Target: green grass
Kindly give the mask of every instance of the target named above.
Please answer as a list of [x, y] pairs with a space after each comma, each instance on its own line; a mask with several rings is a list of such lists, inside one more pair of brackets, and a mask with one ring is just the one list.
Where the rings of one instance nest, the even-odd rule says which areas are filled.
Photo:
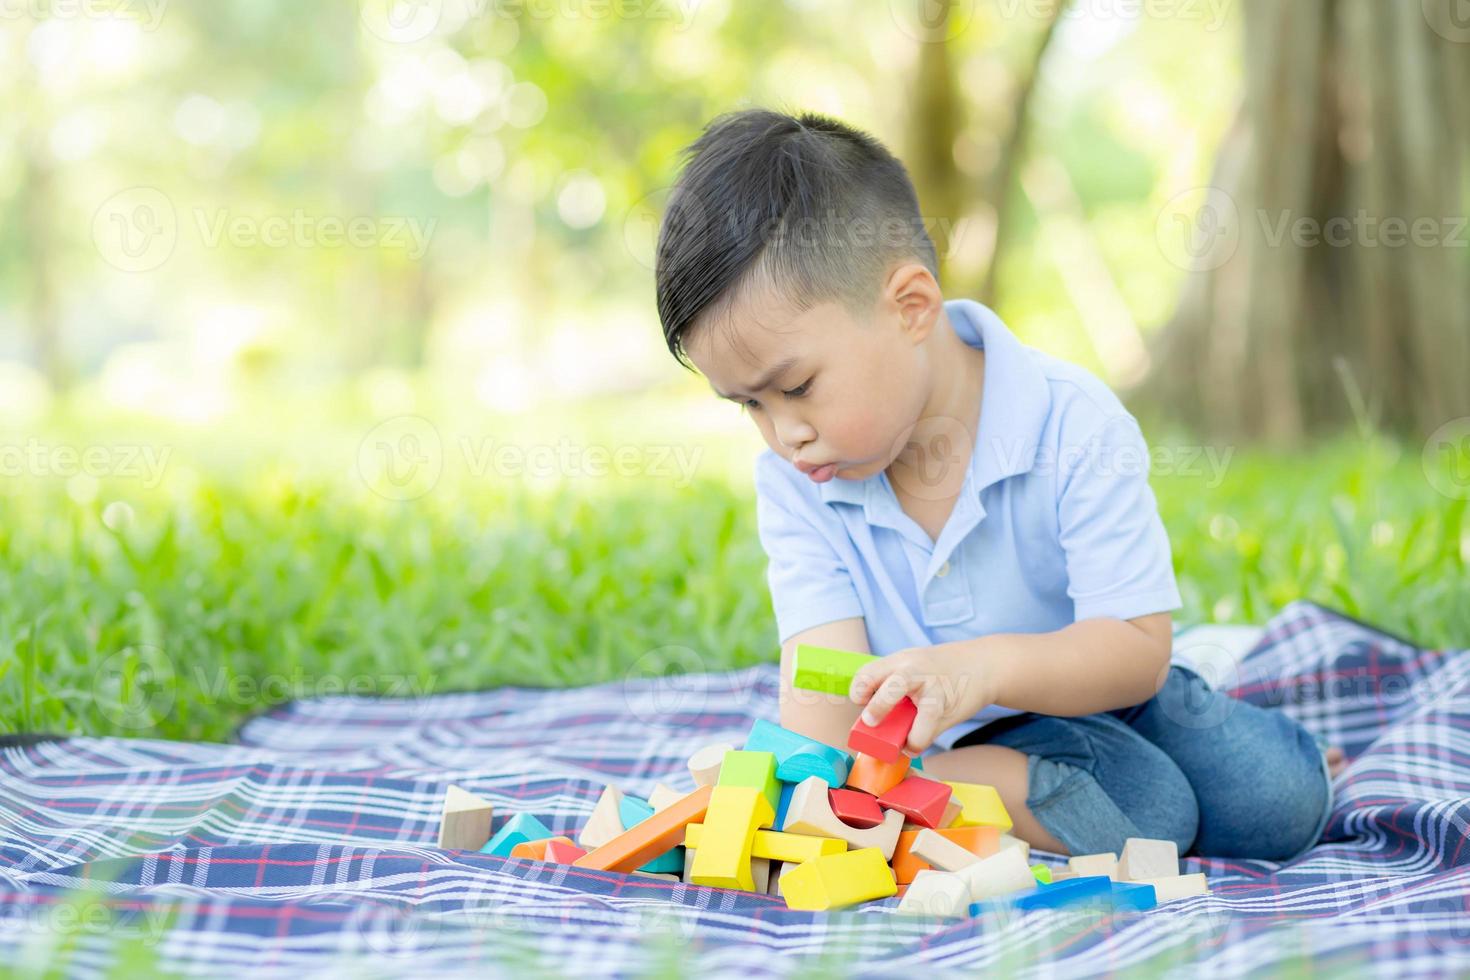
[[[0, 732], [50, 731], [227, 740], [241, 719], [290, 697], [337, 693], [424, 693], [497, 686], [585, 684], [656, 672], [737, 667], [776, 658], [775, 637], [748, 485], [705, 476], [683, 490], [648, 479], [605, 480], [540, 492], [508, 481], [443, 487], [417, 501], [389, 502], [330, 470], [308, 476], [263, 463], [219, 471], [183, 467], [160, 489], [107, 480], [80, 493], [60, 478], [9, 479], [0, 490]], [[1262, 621], [1293, 598], [1313, 598], [1429, 643], [1470, 645], [1470, 539], [1465, 500], [1435, 491], [1415, 449], [1352, 440], [1294, 457], [1237, 451], [1217, 486], [1206, 471], [1159, 473], [1154, 480], [1186, 602], [1181, 621]]]

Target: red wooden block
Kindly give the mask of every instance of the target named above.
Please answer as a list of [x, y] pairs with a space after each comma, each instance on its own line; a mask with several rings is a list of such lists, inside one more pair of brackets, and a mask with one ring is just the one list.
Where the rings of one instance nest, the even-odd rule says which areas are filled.
[[848, 747], [890, 763], [898, 761], [917, 714], [917, 705], [907, 696], [895, 705], [877, 726], [869, 726], [859, 719], [852, 728], [848, 740]]
[[880, 807], [897, 810], [904, 814], [909, 820], [928, 828], [939, 828], [952, 792], [951, 787], [944, 783], [911, 774], [876, 800]]
[[877, 798], [866, 792], [848, 789], [829, 788], [828, 793], [832, 811], [840, 820], [854, 827], [865, 829], [875, 827], [883, 823], [884, 816]]
[[544, 860], [551, 863], [570, 864], [586, 854], [585, 850], [563, 837], [551, 838], [547, 843], [544, 854]]

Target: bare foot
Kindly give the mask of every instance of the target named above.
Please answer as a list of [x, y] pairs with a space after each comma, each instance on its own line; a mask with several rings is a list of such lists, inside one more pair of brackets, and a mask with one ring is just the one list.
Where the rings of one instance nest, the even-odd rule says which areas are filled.
[[1346, 758], [1342, 749], [1338, 747], [1330, 747], [1325, 754], [1328, 765], [1330, 775], [1334, 780], [1338, 777], [1346, 766]]

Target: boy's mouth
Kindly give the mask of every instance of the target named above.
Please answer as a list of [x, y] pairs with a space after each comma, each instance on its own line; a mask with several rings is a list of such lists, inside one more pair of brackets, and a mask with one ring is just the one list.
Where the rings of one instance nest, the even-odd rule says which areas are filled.
[[831, 463], [812, 468], [809, 464], [801, 463], [796, 463], [797, 468], [804, 473], [815, 483], [824, 483], [830, 481], [836, 474], [838, 467], [838, 463]]

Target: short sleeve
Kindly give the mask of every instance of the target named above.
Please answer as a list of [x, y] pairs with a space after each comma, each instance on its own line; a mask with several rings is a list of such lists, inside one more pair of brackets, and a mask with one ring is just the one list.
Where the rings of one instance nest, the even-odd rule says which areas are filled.
[[1176, 609], [1183, 606], [1173, 571], [1170, 544], [1148, 481], [1149, 451], [1136, 420], [1118, 405], [1118, 414], [1111, 414], [1084, 443], [1063, 449], [1058, 470], [1059, 539], [1065, 555], [1069, 592], [1077, 620], [1101, 617], [1127, 619]]
[[809, 512], [810, 502], [800, 499], [789, 483], [765, 470], [765, 464], [756, 464], [757, 520], [759, 537], [768, 558], [767, 578], [781, 644], [799, 632], [826, 623], [865, 615], [847, 567], [834, 546], [819, 529]]

